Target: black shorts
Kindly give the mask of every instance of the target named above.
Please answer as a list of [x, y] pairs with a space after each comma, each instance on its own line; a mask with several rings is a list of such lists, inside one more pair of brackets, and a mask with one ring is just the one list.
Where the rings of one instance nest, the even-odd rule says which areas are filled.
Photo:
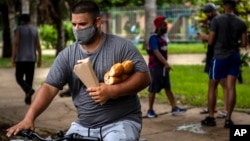
[[150, 69], [150, 72], [152, 81], [150, 85], [149, 86], [148, 91], [152, 93], [156, 93], [160, 92], [162, 88], [169, 90], [171, 89], [170, 79], [169, 72], [170, 71], [168, 71], [164, 68], [165, 69], [161, 68], [152, 68], [154, 69]]

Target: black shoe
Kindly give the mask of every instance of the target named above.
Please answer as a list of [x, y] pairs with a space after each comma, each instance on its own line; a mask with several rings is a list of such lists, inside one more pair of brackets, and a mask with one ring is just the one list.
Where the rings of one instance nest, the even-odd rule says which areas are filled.
[[32, 89], [26, 94], [25, 98], [25, 102], [28, 106], [29, 105], [31, 104], [31, 100], [33, 93], [34, 95], [35, 90], [33, 89]]
[[233, 121], [231, 120], [225, 120], [224, 128], [229, 128], [234, 125]]
[[215, 118], [211, 117], [206, 117], [205, 119], [201, 121], [201, 124], [205, 126], [216, 126], [216, 123]]

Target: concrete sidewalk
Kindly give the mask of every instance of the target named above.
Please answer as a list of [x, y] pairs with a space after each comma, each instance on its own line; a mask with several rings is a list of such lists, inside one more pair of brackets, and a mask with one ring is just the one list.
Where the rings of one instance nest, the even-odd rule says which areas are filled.
[[[142, 139], [146, 139], [148, 141], [181, 141], [185, 140], [192, 141], [229, 141], [229, 130], [223, 128], [224, 123], [224, 119], [217, 119], [217, 127], [201, 127], [199, 124], [200, 120], [204, 119], [205, 115], [200, 115], [199, 113], [203, 108], [189, 107], [189, 110], [185, 114], [177, 116], [172, 116], [169, 112], [171, 111], [171, 107], [165, 104], [161, 104], [156, 101], [155, 108], [156, 112], [160, 114], [158, 118], [153, 119], [143, 118], [143, 126], [141, 136]], [[14, 68], [7, 68], [5, 69], [0, 69], [0, 77], [1, 81], [0, 86], [0, 123], [14, 124], [21, 120], [24, 116], [29, 107], [24, 104], [24, 95], [21, 89], [17, 84], [14, 77]], [[70, 123], [76, 119], [76, 112], [75, 108], [72, 104], [71, 98], [67, 97], [65, 98], [61, 98], [57, 96], [52, 103], [44, 113], [40, 115], [36, 121], [36, 125], [37, 129], [50, 131], [55, 133], [60, 130], [66, 130], [70, 125]], [[34, 88], [37, 90], [45, 78], [50, 68], [37, 68], [35, 72], [34, 84]], [[250, 116], [245, 113], [234, 112], [233, 115], [234, 122], [238, 124], [250, 124]], [[148, 107], [147, 99], [141, 99], [143, 115], [145, 115]], [[183, 60], [187, 61], [187, 55]], [[176, 59], [170, 57], [170, 59], [174, 59], [171, 62]], [[175, 57], [180, 59], [180, 57]]]

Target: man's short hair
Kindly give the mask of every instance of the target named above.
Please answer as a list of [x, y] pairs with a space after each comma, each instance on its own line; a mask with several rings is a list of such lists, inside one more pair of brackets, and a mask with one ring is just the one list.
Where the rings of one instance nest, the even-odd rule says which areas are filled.
[[30, 18], [29, 14], [22, 14], [20, 17], [20, 21], [25, 22], [30, 22]]
[[98, 6], [95, 2], [87, 0], [83, 1], [84, 0], [80, 1], [73, 5], [72, 10], [71, 8], [71, 12], [74, 14], [87, 13], [88, 13], [95, 18], [99, 16], [100, 15], [100, 11]]
[[217, 6], [212, 3], [209, 3], [205, 4], [203, 8], [203, 12], [208, 13], [212, 12], [213, 11], [218, 9], [220, 7], [218, 6]]
[[236, 0], [223, 0], [223, 4], [226, 5], [224, 4], [229, 4], [233, 7], [236, 7]]

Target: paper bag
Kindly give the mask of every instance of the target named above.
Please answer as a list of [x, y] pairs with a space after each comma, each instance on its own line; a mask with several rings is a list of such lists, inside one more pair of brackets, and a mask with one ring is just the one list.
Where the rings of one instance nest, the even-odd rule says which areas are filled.
[[87, 59], [79, 60], [76, 62], [79, 63], [74, 66], [74, 70], [73, 70], [78, 77], [87, 88], [90, 87], [95, 87], [99, 86], [99, 82], [95, 73], [92, 66], [91, 62], [89, 58], [85, 58]]

